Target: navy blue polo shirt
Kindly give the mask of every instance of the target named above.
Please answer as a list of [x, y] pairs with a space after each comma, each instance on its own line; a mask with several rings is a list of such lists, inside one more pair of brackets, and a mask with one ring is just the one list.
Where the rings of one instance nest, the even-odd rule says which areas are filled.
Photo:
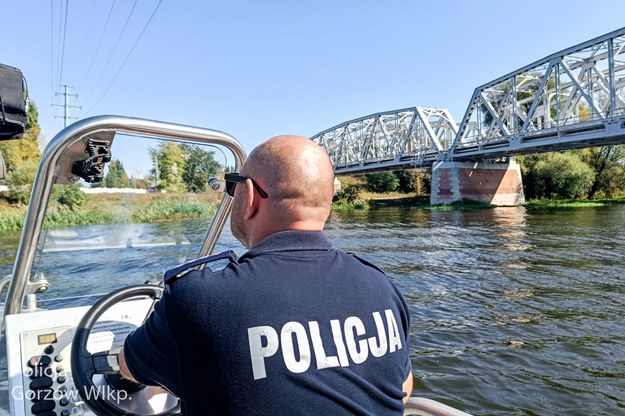
[[163, 385], [180, 398], [184, 415], [233, 414], [276, 415], [317, 414], [403, 415], [402, 384], [410, 372], [408, 334], [410, 325], [408, 309], [401, 295], [385, 274], [369, 263], [334, 248], [323, 232], [285, 231], [271, 235], [220, 271], [203, 270], [190, 272], [165, 288], [164, 296], [146, 322], [126, 339], [124, 351], [129, 369], [136, 379], [146, 384]]

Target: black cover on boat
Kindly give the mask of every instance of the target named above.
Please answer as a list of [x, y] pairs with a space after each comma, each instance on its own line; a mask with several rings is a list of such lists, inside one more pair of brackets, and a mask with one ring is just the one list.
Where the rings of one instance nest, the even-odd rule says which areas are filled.
[[25, 92], [23, 78], [22, 74], [20, 70], [6, 65], [0, 64], [0, 140], [13, 139], [20, 138], [21, 134], [25, 131], [27, 120]]

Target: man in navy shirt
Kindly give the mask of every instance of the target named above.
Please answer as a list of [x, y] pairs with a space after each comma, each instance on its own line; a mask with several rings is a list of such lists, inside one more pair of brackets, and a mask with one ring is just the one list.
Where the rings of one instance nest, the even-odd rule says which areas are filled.
[[122, 376], [150, 385], [162, 385], [180, 398], [183, 414], [196, 415], [219, 414], [288, 415], [300, 414], [347, 415], [400, 415], [412, 389], [408, 339], [410, 324], [409, 311], [401, 295], [385, 274], [370, 263], [334, 248], [323, 232], [331, 207], [334, 176], [331, 161], [323, 149], [307, 138], [279, 135], [254, 148], [239, 174], [226, 174], [226, 191], [234, 198], [231, 224], [232, 234], [250, 250], [240, 258], [231, 255], [230, 263], [221, 271], [193, 270], [167, 279], [164, 295], [145, 324], [128, 337], [119, 359]]

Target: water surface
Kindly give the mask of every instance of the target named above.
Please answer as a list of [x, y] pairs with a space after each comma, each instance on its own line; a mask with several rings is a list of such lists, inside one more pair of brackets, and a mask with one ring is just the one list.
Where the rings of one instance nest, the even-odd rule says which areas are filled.
[[[347, 251], [352, 251], [377, 264], [388, 273], [405, 296], [411, 312], [411, 352], [415, 383], [414, 395], [436, 399], [476, 415], [625, 415], [625, 205], [607, 207], [528, 211], [524, 208], [501, 208], [472, 211], [429, 211], [407, 208], [382, 208], [368, 211], [334, 212], [326, 229], [337, 246]], [[111, 280], [101, 281], [86, 267], [78, 266], [66, 273], [52, 290], [80, 291], [87, 282], [105, 292], [123, 283], [119, 277], [129, 265], [117, 264], [110, 259], [93, 257], [91, 262], [99, 267], [112, 267]], [[10, 273], [18, 233], [1, 233], [0, 238], [0, 276]], [[184, 222], [145, 227], [155, 234], [191, 224]], [[234, 247], [233, 237], [226, 231], [220, 247]], [[2, 356], [0, 378], [6, 380], [6, 358]], [[132, 262], [156, 261], [140, 255]], [[0, 408], [8, 406], [4, 397], [0, 401]], [[6, 381], [0, 381], [0, 388], [6, 389]], [[67, 285], [72, 278], [77, 284]]]

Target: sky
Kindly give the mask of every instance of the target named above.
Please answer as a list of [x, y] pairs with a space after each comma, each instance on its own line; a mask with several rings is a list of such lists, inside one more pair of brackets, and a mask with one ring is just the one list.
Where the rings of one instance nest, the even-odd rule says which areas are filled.
[[[69, 101], [78, 119], [107, 114], [145, 118], [221, 130], [237, 138], [248, 152], [263, 140], [278, 134], [300, 134], [308, 137], [342, 122], [377, 112], [417, 106], [448, 108], [456, 122], [460, 122], [475, 88], [551, 54], [625, 26], [625, 1], [539, 0], [510, 1], [504, 0], [269, 1], [151, 0], [0, 0], [4, 38], [0, 51], [0, 62], [21, 69], [27, 81], [30, 99], [38, 105], [43, 144], [63, 128], [63, 85], [69, 85]], [[145, 167], [125, 167], [136, 174]]]

